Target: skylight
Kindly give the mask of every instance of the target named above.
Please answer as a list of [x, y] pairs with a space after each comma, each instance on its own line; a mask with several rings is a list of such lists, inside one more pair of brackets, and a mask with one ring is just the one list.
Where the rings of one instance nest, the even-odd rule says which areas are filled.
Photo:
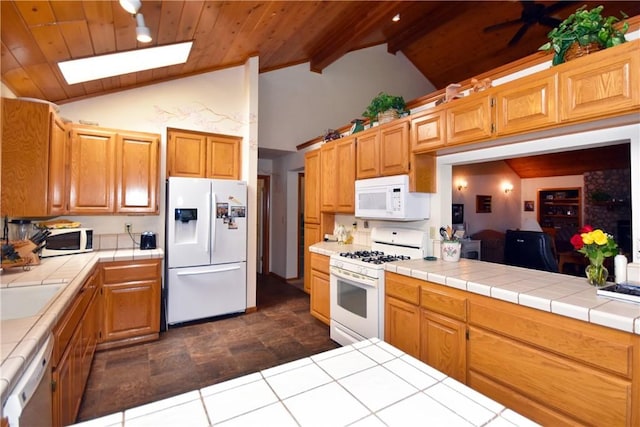
[[157, 68], [185, 63], [189, 55], [193, 41], [180, 43], [98, 56], [66, 61], [58, 63], [59, 68], [68, 84], [73, 84]]

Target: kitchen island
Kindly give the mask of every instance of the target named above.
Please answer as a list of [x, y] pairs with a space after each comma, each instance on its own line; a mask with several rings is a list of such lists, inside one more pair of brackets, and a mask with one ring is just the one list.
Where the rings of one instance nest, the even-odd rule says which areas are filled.
[[152, 425], [157, 426], [189, 425], [193, 427], [214, 425], [241, 426], [382, 426], [440, 425], [455, 426], [530, 426], [537, 425], [515, 412], [471, 389], [386, 343], [374, 338], [298, 360], [194, 391], [78, 424], [83, 427]]

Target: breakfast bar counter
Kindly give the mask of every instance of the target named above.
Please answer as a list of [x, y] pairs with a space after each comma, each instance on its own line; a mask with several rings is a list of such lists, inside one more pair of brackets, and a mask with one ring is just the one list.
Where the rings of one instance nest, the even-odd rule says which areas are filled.
[[429, 425], [466, 426], [533, 426], [537, 424], [445, 375], [390, 345], [374, 338], [298, 360], [204, 388], [78, 424], [83, 427], [159, 425], [166, 426], [188, 425], [193, 427], [204, 426], [337, 426], [396, 426]]

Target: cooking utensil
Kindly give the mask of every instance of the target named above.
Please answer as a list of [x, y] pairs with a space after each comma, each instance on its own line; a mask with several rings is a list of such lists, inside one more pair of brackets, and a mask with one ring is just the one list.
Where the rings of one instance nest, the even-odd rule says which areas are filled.
[[440, 227], [439, 232], [442, 238], [448, 240], [448, 237], [447, 232], [445, 227]]

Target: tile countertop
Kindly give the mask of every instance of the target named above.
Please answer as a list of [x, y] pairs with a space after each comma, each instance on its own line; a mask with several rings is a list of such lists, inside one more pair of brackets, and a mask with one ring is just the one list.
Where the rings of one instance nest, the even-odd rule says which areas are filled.
[[78, 427], [163, 425], [216, 426], [248, 426], [252, 425], [285, 427], [290, 426], [402, 426], [415, 425], [418, 420], [429, 420], [429, 424], [459, 426], [533, 426], [537, 424], [382, 341], [374, 338], [288, 363], [180, 395], [77, 424]]
[[[517, 304], [640, 335], [640, 304], [596, 295], [596, 289], [587, 283], [586, 278], [547, 272], [468, 259], [462, 259], [458, 262], [446, 262], [439, 259], [435, 261], [426, 261], [421, 259], [385, 263], [385, 269], [392, 272], [499, 299]], [[310, 251], [329, 256], [335, 253], [369, 248], [352, 245], [340, 245], [336, 243], [320, 242], [310, 247]]]
[[36, 286], [54, 283], [67, 283], [40, 312], [34, 316], [16, 319], [4, 320], [0, 322], [0, 352], [2, 363], [0, 369], [0, 394], [2, 405], [24, 371], [43, 344], [54, 326], [71, 302], [73, 297], [98, 262], [120, 261], [159, 258], [165, 257], [162, 250], [121, 249], [101, 251], [42, 259], [40, 265], [34, 265], [27, 272], [19, 268], [4, 270], [0, 273], [0, 287]]

